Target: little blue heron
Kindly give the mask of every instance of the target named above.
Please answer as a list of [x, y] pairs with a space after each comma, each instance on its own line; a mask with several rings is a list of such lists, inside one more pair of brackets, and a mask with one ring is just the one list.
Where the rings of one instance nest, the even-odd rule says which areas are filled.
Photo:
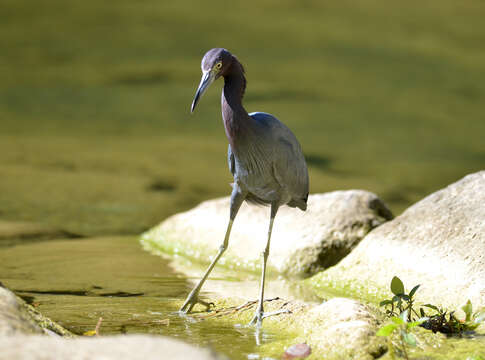
[[179, 311], [189, 313], [197, 302], [209, 307], [209, 304], [199, 298], [199, 292], [211, 271], [228, 246], [232, 224], [243, 201], [271, 206], [270, 220], [266, 246], [262, 254], [263, 259], [259, 302], [254, 316], [250, 323], [260, 327], [263, 319], [270, 314], [263, 312], [264, 290], [266, 264], [269, 253], [271, 236], [274, 219], [280, 206], [285, 205], [306, 211], [309, 188], [309, 182], [307, 166], [300, 145], [295, 136], [285, 125], [272, 115], [262, 112], [247, 113], [242, 104], [242, 99], [247, 85], [243, 66], [233, 54], [222, 48], [213, 48], [206, 53], [201, 61], [202, 77], [191, 107], [191, 112], [193, 112], [200, 98], [212, 82], [222, 76], [224, 80], [221, 103], [223, 121], [228, 142], [228, 164], [234, 179], [230, 202], [230, 216], [224, 240], [218, 252], [200, 281], [190, 293]]

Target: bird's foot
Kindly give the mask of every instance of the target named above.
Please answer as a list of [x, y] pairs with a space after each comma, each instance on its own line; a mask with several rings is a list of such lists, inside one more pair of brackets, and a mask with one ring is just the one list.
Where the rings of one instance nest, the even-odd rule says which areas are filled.
[[258, 309], [255, 313], [254, 317], [252, 319], [249, 324], [249, 326], [257, 325], [255, 327], [260, 328], [262, 324], [263, 319], [268, 317], [285, 313], [290, 313], [292, 312], [288, 309], [283, 309], [271, 312], [263, 312], [263, 310], [262, 309]]
[[196, 292], [192, 291], [188, 296], [184, 303], [179, 310], [180, 313], [186, 314], [191, 312], [193, 308], [196, 304], [200, 304], [206, 307], [206, 310], [209, 310], [211, 306], [215, 306], [215, 304], [211, 302], [207, 302], [200, 299], [199, 296], [198, 292]]

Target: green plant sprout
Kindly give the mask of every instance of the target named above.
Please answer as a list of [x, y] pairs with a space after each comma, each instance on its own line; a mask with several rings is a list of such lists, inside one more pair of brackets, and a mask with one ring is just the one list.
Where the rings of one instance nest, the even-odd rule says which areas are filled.
[[[432, 304], [424, 304], [419, 309], [419, 314], [414, 307], [415, 305], [415, 295], [420, 285], [414, 286], [410, 292], [406, 294], [403, 282], [396, 275], [391, 280], [390, 290], [394, 294], [392, 298], [381, 301], [380, 306], [386, 307], [386, 313], [390, 318], [390, 322], [382, 326], [376, 333], [377, 336], [387, 337], [389, 353], [392, 359], [395, 359], [396, 349], [401, 352], [403, 357], [408, 360], [409, 359], [407, 347], [416, 347], [416, 338], [411, 332], [414, 327], [420, 326], [426, 329], [447, 334], [456, 334], [461, 335], [465, 332], [475, 330], [485, 319], [485, 311], [480, 311], [474, 312], [472, 304], [470, 300], [461, 308], [465, 314], [465, 319], [461, 320], [454, 315], [455, 311], [448, 312], [448, 311]], [[396, 346], [392, 340], [392, 336], [397, 330], [399, 333], [399, 342]], [[430, 314], [427, 314], [430, 310], [434, 312]]]
[[[425, 304], [420, 309], [421, 316], [429, 316], [429, 320], [421, 326], [434, 332], [441, 332], [447, 334], [457, 334], [461, 335], [463, 332], [475, 330], [485, 319], [485, 311], [479, 312], [473, 312], [472, 302], [469, 299], [466, 304], [461, 308], [465, 314], [465, 319], [463, 320], [457, 319], [455, 315], [454, 316], [455, 311], [450, 312], [446, 319], [447, 311], [432, 304]], [[435, 312], [431, 317], [426, 314], [423, 307], [431, 309]]]
[[[406, 310], [407, 322], [414, 322], [419, 319], [426, 318], [427, 320], [422, 322], [421, 326], [426, 329], [447, 334], [461, 334], [466, 331], [474, 331], [485, 319], [485, 311], [477, 312], [473, 312], [473, 308], [469, 299], [462, 309], [466, 315], [464, 320], [457, 319], [454, 311], [449, 312], [432, 304], [428, 304], [422, 305], [419, 309], [419, 314], [414, 307], [415, 303], [415, 294], [421, 285], [415, 285], [407, 295], [403, 282], [396, 275], [392, 279], [390, 287], [391, 291], [394, 295], [391, 299], [387, 299], [380, 302], [380, 306], [386, 307], [386, 314], [391, 317], [401, 316]], [[428, 314], [425, 312], [433, 309], [434, 313]]]
[[403, 312], [407, 310], [407, 321], [412, 321], [412, 313], [419, 317], [418, 313], [413, 309], [414, 301], [414, 295], [421, 285], [417, 285], [406, 295], [403, 282], [395, 275], [392, 279], [390, 288], [392, 293], [394, 294], [393, 298], [381, 301], [379, 306], [386, 306], [391, 305], [385, 312], [390, 316], [400, 316]]
[[399, 317], [395, 316], [391, 317], [391, 322], [381, 327], [375, 335], [380, 336], [387, 337], [388, 341], [388, 346], [391, 357], [393, 360], [395, 357], [395, 350], [396, 348], [392, 341], [391, 335], [397, 330], [399, 332], [400, 348], [398, 348], [402, 353], [405, 359], [409, 359], [408, 355], [407, 346], [416, 347], [416, 338], [411, 332], [412, 329], [417, 326], [422, 324], [428, 318], [422, 318], [415, 321], [409, 322], [409, 311], [406, 309], [401, 313]]

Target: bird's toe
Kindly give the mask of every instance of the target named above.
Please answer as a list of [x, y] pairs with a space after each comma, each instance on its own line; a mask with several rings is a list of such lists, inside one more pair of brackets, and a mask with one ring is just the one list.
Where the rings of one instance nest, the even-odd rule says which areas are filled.
[[200, 304], [206, 307], [206, 311], [210, 310], [211, 306], [215, 306], [216, 305], [212, 302], [207, 302], [199, 298], [200, 297], [196, 294], [190, 294], [184, 303], [179, 310], [179, 312], [185, 314], [190, 313], [196, 304]]

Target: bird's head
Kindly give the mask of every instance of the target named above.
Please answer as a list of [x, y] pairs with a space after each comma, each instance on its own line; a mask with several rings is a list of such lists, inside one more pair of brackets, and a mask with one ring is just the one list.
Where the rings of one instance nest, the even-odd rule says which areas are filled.
[[208, 51], [204, 56], [201, 63], [202, 77], [191, 106], [191, 112], [193, 112], [199, 100], [205, 91], [213, 81], [226, 74], [231, 65], [233, 57], [231, 53], [225, 49], [221, 48], [215, 48]]

